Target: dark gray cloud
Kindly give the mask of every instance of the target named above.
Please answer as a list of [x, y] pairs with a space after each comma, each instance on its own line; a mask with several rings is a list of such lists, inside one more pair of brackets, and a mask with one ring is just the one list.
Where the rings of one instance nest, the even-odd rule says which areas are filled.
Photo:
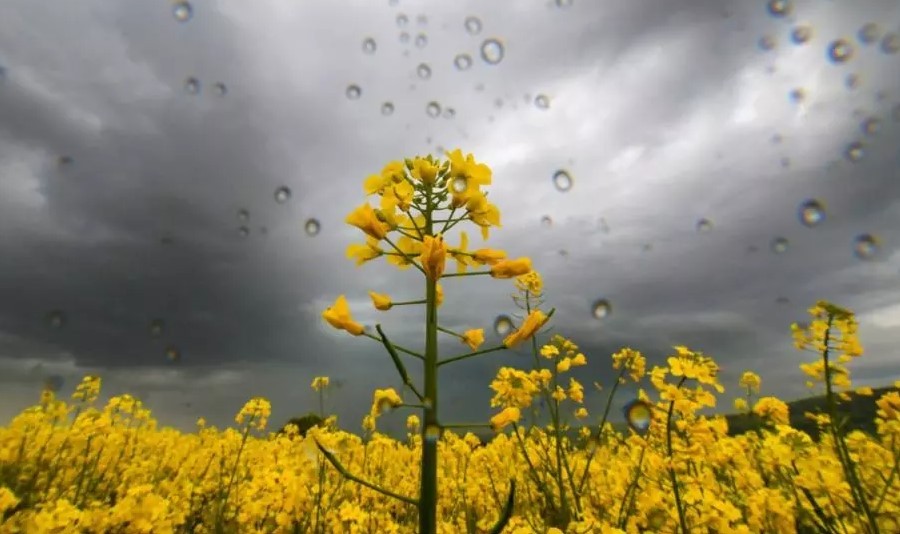
[[[107, 393], [135, 392], [147, 401], [162, 423], [188, 429], [200, 414], [221, 426], [254, 394], [272, 398], [276, 423], [316, 405], [308, 383], [319, 374], [341, 380], [328, 401], [347, 427], [356, 429], [374, 388], [401, 385], [379, 344], [335, 332], [319, 315], [340, 294], [346, 294], [356, 317], [367, 324], [382, 323], [393, 340], [414, 349], [421, 345], [421, 310], [372, 310], [367, 290], [412, 300], [422, 294], [417, 275], [376, 263], [357, 268], [343, 256], [346, 246], [363, 238], [342, 219], [363, 200], [361, 181], [392, 159], [461, 146], [495, 171], [491, 197], [503, 212], [503, 228], [494, 230], [489, 245], [532, 258], [545, 279], [548, 306], [557, 307], [554, 330], [577, 341], [591, 362], [576, 374], [586, 383], [611, 379], [609, 355], [625, 345], [645, 351], [652, 365], [662, 363], [674, 344], [686, 344], [719, 359], [727, 387], [747, 368], [762, 372], [765, 392], [791, 398], [805, 394], [797, 365], [811, 357], [793, 350], [788, 327], [817, 299], [830, 299], [858, 311], [866, 356], [853, 365], [859, 383], [879, 385], [900, 375], [894, 352], [900, 320], [896, 227], [900, 227], [900, 86], [894, 76], [900, 57], [856, 37], [863, 23], [878, 22], [881, 36], [900, 31], [900, 11], [892, 1], [798, 4], [788, 18], [770, 17], [763, 2], [574, 2], [566, 8], [550, 2], [432, 4], [399, 2], [304, 5], [274, 1], [247, 6], [194, 1], [191, 21], [177, 22], [166, 2], [124, 6], [100, 0], [69, 5], [7, 0], [0, 9], [0, 362], [4, 419], [34, 401], [39, 385], [50, 376], [64, 378], [66, 392], [87, 372], [103, 375]], [[488, 415], [489, 381], [501, 365], [529, 365], [528, 351], [518, 350], [448, 367], [441, 386], [447, 418], [472, 421]], [[509, 281], [448, 279], [441, 321], [450, 329], [487, 328], [498, 314], [514, 312]], [[797, 206], [810, 197], [824, 204], [826, 220], [811, 229], [799, 223]], [[854, 256], [854, 238], [867, 233], [879, 238], [877, 253], [866, 262]], [[855, 52], [844, 64], [828, 61], [827, 48], [837, 38], [846, 38]], [[493, 66], [481, 59], [480, 46], [495, 37], [505, 46], [503, 60]], [[551, 177], [562, 168], [574, 178], [570, 191], [555, 190]], [[600, 297], [611, 301], [612, 313], [601, 321], [590, 309]], [[812, 28], [810, 41], [796, 45], [789, 38], [797, 24]], [[482, 31], [472, 36], [463, 26], [467, 16], [479, 16]], [[474, 59], [469, 70], [454, 69], [454, 57], [465, 52]], [[276, 203], [274, 193], [282, 185], [293, 191], [288, 202]], [[448, 117], [428, 117], [427, 103], [438, 102]], [[463, 345], [445, 339], [441, 353], [456, 354]], [[62, 310], [65, 323], [54, 329], [48, 313]], [[312, 237], [303, 230], [312, 217], [322, 229]], [[377, 42], [373, 55], [362, 51], [366, 37]], [[786, 251], [770, 250], [777, 237], [786, 238]], [[177, 365], [167, 360], [168, 346], [182, 355]], [[605, 395], [589, 395], [588, 406], [597, 409]], [[760, 50], [761, 37], [773, 39], [774, 50]], [[346, 97], [351, 83], [362, 89], [358, 99]], [[198, 94], [185, 90], [189, 78], [197, 80]], [[431, 68], [428, 80], [417, 74], [422, 63]], [[711, 221], [708, 232], [696, 229], [701, 218]], [[387, 427], [402, 428], [402, 417], [393, 417]], [[165, 324], [155, 336], [152, 321]]]

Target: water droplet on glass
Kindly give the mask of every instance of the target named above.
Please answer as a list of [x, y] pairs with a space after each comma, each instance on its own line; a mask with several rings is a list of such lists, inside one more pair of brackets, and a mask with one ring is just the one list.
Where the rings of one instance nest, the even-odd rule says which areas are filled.
[[441, 111], [440, 105], [436, 102], [432, 101], [427, 104], [426, 109], [427, 114], [429, 117], [436, 118], [440, 115]]
[[854, 73], [851, 73], [846, 76], [845, 81], [845, 85], [847, 88], [852, 90], [857, 88], [860, 84], [860, 78], [858, 74]]
[[792, 102], [797, 103], [801, 103], [805, 97], [805, 90], [802, 88], [794, 88], [789, 93], [789, 98]]
[[277, 203], [284, 203], [290, 199], [292, 195], [292, 191], [286, 186], [280, 186], [275, 190], [274, 197]]
[[472, 65], [472, 61], [471, 57], [467, 54], [458, 54], [454, 59], [454, 65], [458, 70], [463, 71], [469, 69]]
[[540, 109], [549, 109], [549, 99], [546, 95], [540, 94], [535, 97], [535, 106]]
[[63, 327], [67, 320], [66, 316], [64, 312], [60, 310], [51, 310], [47, 315], [47, 322], [50, 327], [54, 329], [58, 329]]
[[191, 19], [193, 10], [191, 4], [186, 1], [178, 1], [173, 4], [172, 8], [172, 12], [175, 19], [180, 22], [185, 22]]
[[882, 123], [880, 119], [876, 117], [868, 117], [861, 123], [860, 128], [863, 133], [869, 136], [875, 135], [880, 132]]
[[[400, 33], [399, 38], [400, 42], [404, 44], [409, 42], [410, 37], [409, 33], [404, 31]], [[404, 57], [408, 57], [408, 51], [404, 51]]]
[[245, 238], [249, 236], [250, 232], [249, 228], [246, 226], [240, 226], [238, 229], [238, 233], [240, 237]]
[[508, 316], [504, 315], [499, 315], [495, 320], [494, 325], [494, 329], [497, 334], [502, 336], [507, 334], [513, 329], [513, 325], [512, 321]]
[[893, 55], [900, 52], [900, 34], [894, 33], [888, 33], [881, 39], [880, 50], [886, 54]]
[[164, 321], [161, 319], [153, 319], [150, 323], [149, 328], [150, 334], [154, 337], [159, 337], [163, 333], [164, 327]]
[[484, 61], [489, 64], [494, 65], [498, 64], [503, 59], [505, 52], [503, 44], [497, 38], [492, 38], [484, 41], [481, 46], [481, 56]]
[[427, 425], [424, 431], [424, 437], [425, 441], [431, 443], [435, 443], [439, 440], [440, 436], [440, 430], [439, 426], [435, 425]]
[[813, 32], [812, 27], [808, 25], [799, 25], [792, 29], [791, 34], [791, 40], [796, 44], [803, 44], [808, 42], [812, 38]]
[[603, 319], [610, 315], [611, 311], [611, 306], [610, 302], [606, 299], [597, 299], [592, 305], [592, 313], [595, 319]]
[[427, 16], [423, 14], [419, 14], [416, 19], [418, 25], [423, 26], [427, 25], [428, 21]]
[[556, 0], [556, 6], [562, 8], [567, 8], [572, 6], [573, 2], [573, 0]]
[[178, 362], [181, 358], [181, 353], [178, 348], [172, 345], [168, 345], [165, 350], [165, 355], [167, 359], [171, 362]]
[[627, 423], [634, 431], [640, 434], [646, 433], [649, 429], [652, 418], [652, 407], [648, 402], [636, 399], [626, 404], [623, 409]]
[[541, 225], [547, 227], [548, 227], [552, 226], [552, 222], [553, 222], [551, 217], [547, 215], [546, 215], [541, 218]]
[[713, 222], [706, 218], [702, 218], [697, 221], [696, 226], [696, 230], [699, 232], [707, 232], [713, 229]]
[[874, 236], [870, 234], [861, 234], [854, 239], [853, 244], [854, 255], [858, 258], [865, 260], [872, 259], [878, 251], [879, 247], [879, 240]]
[[213, 91], [215, 95], [219, 97], [223, 97], [227, 95], [228, 91], [226, 85], [222, 82], [216, 82], [213, 86]]
[[381, 111], [382, 115], [387, 116], [392, 115], [394, 111], [394, 106], [392, 102], [384, 102], [381, 107]]
[[774, 49], [776, 45], [776, 40], [774, 36], [770, 35], [765, 35], [760, 38], [758, 42], [758, 46], [761, 50], [766, 51], [770, 51]]
[[563, 170], [558, 170], [553, 174], [552, 181], [554, 186], [558, 191], [563, 192], [569, 191], [573, 185], [573, 179], [567, 171]]
[[405, 27], [408, 23], [408, 18], [404, 13], [403, 15], [402, 13], [397, 15], [396, 19], [396, 23], [398, 27]]
[[361, 89], [358, 85], [352, 84], [347, 87], [346, 91], [346, 95], [348, 99], [355, 100], [361, 97]]
[[767, 10], [770, 15], [777, 17], [785, 17], [791, 13], [793, 8], [792, 1], [790, 0], [769, 0], [767, 4]]
[[193, 95], [199, 94], [200, 90], [200, 81], [196, 78], [190, 77], [185, 80], [184, 85], [184, 89], [186, 93]]
[[416, 37], [414, 42], [416, 47], [419, 48], [423, 48], [427, 45], [428, 39], [426, 34], [422, 33], [421, 33], [416, 36]]
[[45, 389], [55, 393], [61, 389], [64, 384], [64, 379], [59, 375], [51, 375], [45, 379], [44, 384]]
[[854, 163], [860, 161], [864, 155], [864, 151], [862, 143], [858, 141], [855, 141], [847, 145], [844, 152], [844, 157], [849, 161]]
[[249, 215], [250, 217], [249, 211], [245, 209], [240, 209], [237, 213], [237, 217], [240, 223], [246, 223], [249, 219]]
[[374, 54], [377, 48], [376, 42], [374, 38], [368, 37], [363, 40], [362, 47], [363, 51], [368, 54]]
[[799, 220], [804, 225], [808, 227], [814, 227], [821, 223], [825, 218], [825, 209], [821, 202], [814, 199], [808, 199], [800, 204], [798, 211]]
[[827, 56], [833, 63], [844, 63], [852, 57], [854, 51], [852, 44], [847, 40], [842, 38], [832, 41], [827, 48]]
[[57, 163], [59, 167], [64, 167], [68, 166], [72, 164], [74, 160], [71, 156], [61, 156], [57, 159]]
[[306, 221], [305, 226], [305, 230], [308, 236], [316, 236], [319, 232], [321, 228], [320, 222], [316, 218], [311, 218]]
[[467, 181], [465, 177], [457, 177], [452, 180], [451, 184], [451, 188], [454, 193], [460, 194], [465, 192], [467, 188]]
[[476, 35], [480, 32], [482, 28], [482, 24], [479, 18], [472, 16], [468, 16], [470, 17], [466, 17], [464, 24], [466, 31], [471, 35]]
[[449, 108], [445, 108], [443, 113], [443, 117], [447, 119], [451, 119], [455, 117], [455, 112], [454, 108], [448, 107]]
[[786, 304], [790, 303], [790, 301], [787, 297], [781, 296], [777, 297], [775, 302], [778, 304]]
[[857, 36], [858, 40], [863, 44], [869, 45], [877, 41], [881, 35], [880, 27], [875, 23], [865, 23], [858, 31]]
[[417, 74], [420, 79], [426, 80], [431, 77], [431, 69], [427, 64], [423, 63], [417, 67]]
[[772, 240], [770, 244], [770, 248], [773, 253], [780, 254], [786, 252], [789, 246], [789, 240], [783, 237], [777, 237]]

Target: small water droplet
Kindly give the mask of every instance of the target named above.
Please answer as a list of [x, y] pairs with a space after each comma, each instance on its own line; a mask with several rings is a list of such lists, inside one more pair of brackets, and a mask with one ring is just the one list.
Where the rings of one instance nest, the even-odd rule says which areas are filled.
[[423, 63], [417, 67], [417, 74], [420, 79], [426, 80], [430, 78], [432, 73], [430, 68], [427, 64]]
[[858, 141], [854, 141], [847, 145], [844, 152], [844, 157], [849, 161], [854, 163], [860, 161], [864, 155], [864, 151], [863, 144]]
[[848, 89], [852, 90], [858, 88], [860, 84], [860, 76], [855, 73], [849, 73], [845, 79], [845, 85]]
[[884, 35], [884, 36], [881, 40], [880, 48], [883, 53], [890, 55], [897, 54], [900, 50], [900, 34], [891, 32]]
[[404, 14], [400, 13], [402, 14], [398, 14], [396, 18], [396, 22], [397, 26], [402, 28], [407, 26], [408, 22], [408, 17]]
[[427, 25], [428, 21], [427, 16], [423, 14], [419, 14], [416, 19], [419, 26], [423, 26]]
[[454, 59], [454, 65], [456, 69], [461, 71], [468, 70], [472, 65], [472, 61], [471, 57], [467, 54], [458, 54]]
[[769, 51], [773, 50], [776, 46], [777, 42], [775, 37], [771, 35], [763, 35], [758, 41], [758, 47], [763, 51]]
[[455, 117], [455, 109], [451, 107], [448, 107], [444, 109], [443, 116], [445, 119], [451, 119]]
[[291, 189], [286, 186], [280, 186], [275, 190], [274, 197], [278, 203], [282, 204], [286, 202], [291, 198], [292, 194]]
[[556, 0], [556, 6], [560, 8], [567, 8], [572, 6], [573, 2], [573, 0]]
[[799, 25], [793, 28], [791, 32], [791, 39], [794, 43], [799, 45], [807, 43], [811, 39], [813, 34], [813, 30], [811, 26], [803, 24], [805, 25]]
[[432, 118], [436, 118], [440, 115], [441, 111], [440, 105], [436, 102], [432, 101], [427, 104], [426, 109], [427, 115]]
[[[410, 39], [410, 35], [409, 33], [404, 31], [400, 33], [399, 38], [400, 42], [404, 44], [408, 43]], [[404, 51], [404, 57], [408, 57], [408, 51]]]
[[546, 215], [541, 218], [541, 225], [547, 227], [551, 227], [553, 222], [551, 217], [547, 215]]
[[611, 306], [610, 302], [606, 299], [597, 299], [592, 305], [592, 313], [595, 319], [603, 319], [607, 317], [611, 314]]
[[825, 209], [823, 205], [820, 201], [813, 199], [808, 199], [800, 204], [798, 211], [799, 220], [804, 225], [808, 227], [814, 227], [824, 221], [825, 217]]
[[569, 191], [573, 185], [573, 180], [570, 174], [565, 170], [557, 170], [554, 174], [552, 178], [553, 185], [558, 191], [563, 192]]
[[168, 345], [165, 350], [165, 355], [167, 359], [171, 362], [178, 362], [181, 358], [181, 353], [179, 349], [172, 345]]
[[353, 100], [359, 99], [361, 95], [361, 89], [358, 85], [352, 84], [347, 87], [346, 91], [346, 95], [348, 99]]
[[827, 56], [833, 63], [843, 63], [847, 61], [852, 57], [854, 50], [852, 44], [846, 39], [841, 38], [835, 40], [830, 43], [827, 49]]
[[58, 166], [62, 167], [66, 167], [72, 164], [74, 160], [71, 156], [62, 156], [58, 157], [57, 162]]
[[634, 431], [640, 434], [646, 433], [649, 429], [652, 419], [652, 407], [648, 402], [636, 399], [626, 404], [623, 409], [627, 423]]
[[880, 132], [882, 124], [880, 119], [876, 117], [868, 117], [861, 123], [860, 128], [863, 133], [869, 136], [873, 136]]
[[245, 238], [249, 236], [250, 232], [249, 228], [246, 226], [240, 226], [238, 229], [238, 233], [240, 237]]
[[481, 32], [482, 26], [481, 20], [474, 16], [470, 16], [465, 18], [464, 24], [466, 31], [471, 35], [476, 35]]
[[487, 64], [495, 65], [502, 61], [505, 51], [503, 44], [497, 38], [490, 38], [483, 42], [480, 49], [482, 58]]
[[227, 95], [228, 91], [226, 85], [222, 82], [216, 82], [213, 86], [213, 91], [215, 95], [219, 97], [223, 97]]
[[184, 91], [189, 94], [194, 95], [199, 94], [201, 86], [200, 82], [197, 78], [193, 77], [188, 77], [184, 83]]
[[502, 336], [507, 334], [513, 329], [513, 325], [512, 321], [508, 316], [504, 315], [500, 315], [495, 319], [494, 324], [494, 329], [497, 334]]
[[47, 322], [50, 327], [54, 329], [59, 329], [66, 325], [67, 318], [64, 312], [60, 310], [51, 310], [47, 315]]
[[780, 296], [776, 298], [776, 303], [779, 304], [786, 304], [790, 303], [790, 301], [787, 297], [781, 296]]
[[773, 253], [780, 254], [786, 252], [789, 246], [789, 240], [783, 237], [777, 237], [772, 240], [770, 244], [770, 248]]
[[248, 222], [250, 215], [248, 210], [244, 209], [240, 209], [237, 213], [237, 217], [239, 221], [239, 222], [244, 223]]
[[373, 37], [368, 37], [363, 40], [362, 47], [364, 53], [369, 54], [374, 54], [377, 48], [376, 42]]
[[439, 440], [440, 436], [440, 427], [436, 425], [427, 425], [424, 431], [424, 441], [431, 443], [435, 443]]
[[382, 115], [387, 116], [389, 116], [393, 114], [395, 108], [392, 102], [384, 102], [381, 107], [381, 111]]
[[535, 106], [540, 109], [548, 109], [550, 104], [547, 96], [543, 94], [540, 94], [535, 97]]
[[712, 221], [706, 218], [700, 218], [696, 223], [695, 227], [698, 232], [707, 232], [713, 229], [713, 225]]
[[804, 100], [805, 96], [805, 90], [802, 88], [795, 88], [790, 91], [788, 96], [790, 100], [796, 104], [800, 103]]
[[163, 332], [165, 325], [164, 321], [161, 319], [154, 319], [150, 321], [149, 329], [151, 336], [155, 337], [159, 337]]
[[184, 22], [188, 21], [192, 18], [193, 12], [192, 6], [189, 2], [185, 1], [178, 1], [173, 4], [172, 8], [172, 12], [175, 19], [180, 22]]
[[464, 177], [457, 177], [452, 180], [451, 184], [451, 188], [453, 192], [459, 194], [464, 193], [467, 189], [467, 179]]
[[862, 44], [869, 45], [877, 41], [881, 35], [881, 30], [878, 24], [870, 22], [863, 25], [857, 32], [857, 38]]
[[311, 218], [306, 221], [305, 226], [305, 230], [308, 236], [316, 236], [319, 232], [321, 228], [320, 222], [316, 218]]
[[856, 237], [853, 242], [853, 248], [854, 254], [857, 258], [865, 260], [872, 259], [877, 253], [879, 249], [879, 239], [870, 234], [861, 234]]
[[767, 10], [769, 14], [775, 17], [785, 17], [791, 14], [793, 8], [793, 4], [791, 0], [769, 0], [767, 4]]
[[424, 48], [427, 45], [428, 41], [427, 35], [423, 33], [419, 33], [416, 37], [414, 42], [416, 47], [422, 49], [420, 48]]
[[64, 384], [64, 380], [62, 376], [58, 375], [50, 375], [45, 379], [44, 384], [44, 388], [52, 392], [57, 393], [61, 389]]

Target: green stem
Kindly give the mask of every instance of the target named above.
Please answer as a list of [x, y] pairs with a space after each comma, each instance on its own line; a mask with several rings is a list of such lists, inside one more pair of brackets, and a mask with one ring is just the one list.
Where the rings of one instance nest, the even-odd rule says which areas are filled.
[[492, 273], [489, 271], [478, 271], [476, 272], [452, 273], [447, 274], [443, 274], [441, 278], [459, 277], [472, 276], [478, 276], [489, 275]]
[[[673, 492], [676, 504], [682, 534], [688, 534], [689, 531], [687, 527], [683, 504], [681, 500], [680, 490], [678, 484], [677, 477], [673, 466], [668, 469], [673, 488]], [[666, 435], [667, 441], [667, 455], [670, 461], [673, 456], [672, 433], [672, 417], [674, 409], [674, 400], [671, 400], [669, 407], [667, 417]], [[681, 387], [687, 378], [683, 376], [677, 385], [677, 389]]]
[[376, 329], [384, 346], [389, 353], [394, 364], [404, 383], [417, 397], [421, 401], [425, 400], [423, 396], [414, 385], [407, 372], [405, 367], [395, 349], [394, 345], [390, 343], [380, 325], [376, 325]]
[[580, 494], [582, 491], [586, 482], [590, 466], [595, 455], [601, 444], [600, 440], [603, 434], [604, 427], [608, 417], [611, 406], [612, 400], [620, 383], [619, 384], [619, 379], [623, 376], [626, 370], [623, 368], [614, 382], [614, 384], [608, 396], [605, 409], [599, 427], [597, 439], [597, 446], [591, 450], [585, 465], [578, 488]]
[[[477, 356], [506, 349], [507, 347], [504, 345], [500, 345], [495, 347], [452, 357], [442, 360], [436, 362], [436, 366], [439, 367], [447, 364]], [[436, 329], [435, 332], [436, 335]]]
[[406, 301], [396, 302], [392, 302], [392, 307], [394, 306], [409, 305], [413, 305], [424, 304], [428, 302], [424, 299], [420, 300]]
[[[424, 366], [425, 402], [428, 406], [424, 411], [424, 420], [422, 428], [422, 448], [420, 494], [418, 505], [419, 509], [419, 534], [437, 534], [437, 525], [437, 440], [426, 439], [429, 428], [439, 428], [437, 413], [438, 407], [438, 381], [437, 304], [436, 280], [426, 277], [426, 342]], [[433, 226], [432, 213], [434, 206], [432, 202], [432, 190], [430, 186], [426, 189], [427, 209], [425, 235], [433, 235]]]
[[[424, 361], [424, 356], [414, 351], [393, 344], [389, 345], [395, 350]], [[368, 333], [364, 333], [363, 336], [383, 343], [382, 337], [377, 337]]]
[[333, 454], [326, 449], [316, 440], [316, 445], [327, 459], [339, 472], [344, 477], [366, 487], [390, 497], [415, 506], [419, 504], [419, 500], [398, 494], [374, 484], [354, 475], [345, 468]]

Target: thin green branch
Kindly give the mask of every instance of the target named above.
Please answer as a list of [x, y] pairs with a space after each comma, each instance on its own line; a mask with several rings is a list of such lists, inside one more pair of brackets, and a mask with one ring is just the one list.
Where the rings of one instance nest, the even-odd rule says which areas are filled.
[[355, 476], [346, 469], [333, 454], [328, 451], [316, 440], [315, 441], [317, 446], [326, 458], [344, 477], [385, 495], [394, 498], [411, 505], [415, 506], [419, 506], [419, 501], [415, 499], [398, 494]]
[[[414, 351], [402, 347], [397, 345], [391, 344], [391, 345], [395, 350], [416, 358], [424, 361], [424, 356]], [[363, 335], [372, 339], [379, 342], [383, 342], [382, 338], [366, 333], [363, 334]]]
[[489, 532], [492, 534], [501, 534], [503, 530], [508, 523], [512, 515], [514, 505], [516, 489], [516, 483], [514, 479], [510, 479], [510, 491], [506, 503], [498, 520]]
[[496, 351], [503, 350], [507, 348], [505, 345], [500, 345], [495, 347], [452, 357], [436, 362], [438, 367], [443, 365], [462, 360]]
[[417, 389], [411, 380], [404, 365], [400, 359], [393, 345], [389, 341], [383, 331], [380, 324], [376, 325], [376, 329], [380, 336], [384, 346], [389, 353], [393, 362], [405, 385], [408, 386], [420, 401], [424, 400], [423, 396]]

